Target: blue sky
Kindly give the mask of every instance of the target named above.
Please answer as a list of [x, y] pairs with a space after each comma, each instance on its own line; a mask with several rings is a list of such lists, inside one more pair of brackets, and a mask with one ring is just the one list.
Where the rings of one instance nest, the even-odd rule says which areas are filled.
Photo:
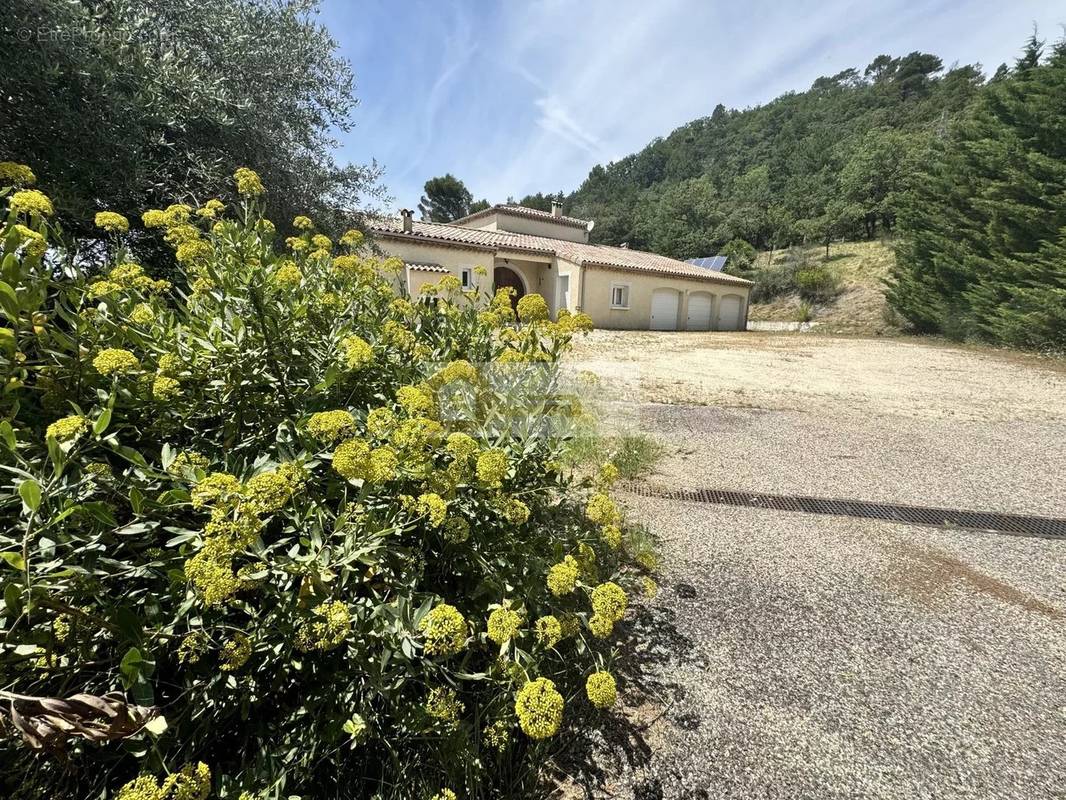
[[1035, 22], [1044, 38], [1058, 39], [1066, 19], [1061, 0], [883, 0], [879, 2], [732, 0], [468, 0], [325, 0], [321, 17], [356, 70], [358, 105], [353, 131], [342, 136], [341, 159], [362, 163], [375, 159], [386, 168], [384, 181], [394, 198], [393, 208], [416, 206], [425, 179], [450, 171], [464, 181], [475, 197], [497, 202], [532, 192], [576, 189], [592, 166], [622, 157], [690, 120], [710, 114], [717, 103], [739, 108], [765, 102], [786, 91], [807, 89], [816, 77], [868, 64], [879, 52], [899, 56], [917, 49], [939, 55], [948, 64], [981, 62], [989, 74], [1000, 62], [1013, 61]]

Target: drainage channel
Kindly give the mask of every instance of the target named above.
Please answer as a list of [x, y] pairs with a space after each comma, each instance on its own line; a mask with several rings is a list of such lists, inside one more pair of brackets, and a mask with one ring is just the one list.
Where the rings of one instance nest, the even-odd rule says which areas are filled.
[[714, 489], [672, 489], [627, 481], [619, 488], [636, 495], [666, 499], [796, 512], [863, 518], [937, 527], [970, 529], [1046, 538], [1066, 538], [1066, 519], [979, 511], [880, 503], [869, 501], [744, 492]]

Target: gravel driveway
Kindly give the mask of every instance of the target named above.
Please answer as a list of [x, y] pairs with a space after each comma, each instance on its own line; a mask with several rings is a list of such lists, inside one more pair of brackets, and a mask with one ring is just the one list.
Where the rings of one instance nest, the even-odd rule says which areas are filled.
[[[1066, 798], [1066, 541], [907, 526], [873, 521], [630, 497], [626, 505], [663, 540], [663, 591], [633, 622], [652, 643], [626, 677], [626, 706], [613, 733], [593, 742], [571, 788], [593, 796], [638, 798]], [[900, 341], [777, 335], [717, 341], [703, 336], [604, 333], [582, 347], [584, 358], [628, 358], [643, 374], [645, 422], [666, 445], [668, 455], [650, 482], [1066, 516], [1066, 377], [1059, 366], [1016, 357]], [[812, 362], [817, 375], [788, 371], [797, 360]], [[713, 384], [716, 368], [723, 368], [728, 393]], [[838, 395], [825, 387], [840, 380]]]

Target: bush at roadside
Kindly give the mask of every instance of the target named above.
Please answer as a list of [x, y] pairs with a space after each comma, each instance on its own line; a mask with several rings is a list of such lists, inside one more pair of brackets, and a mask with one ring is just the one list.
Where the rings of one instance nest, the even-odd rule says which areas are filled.
[[0, 226], [0, 367], [3, 383], [0, 453], [7, 480], [0, 497], [0, 579], [2, 583], [0, 674], [9, 718], [0, 722], [4, 796], [168, 800], [180, 798], [484, 797], [529, 792], [553, 738], [579, 718], [594, 717], [615, 701], [614, 640], [634, 590], [654, 591], [652, 543], [626, 527], [608, 489], [618, 473], [610, 463], [580, 486], [562, 465], [566, 435], [547, 435], [538, 423], [552, 414], [556, 362], [589, 319], [563, 312], [552, 322], [538, 297], [523, 298], [516, 315], [506, 291], [485, 302], [447, 276], [414, 299], [405, 294], [402, 262], [373, 258], [357, 230], [332, 243], [301, 216], [285, 238], [260, 213], [264, 187], [249, 169], [236, 172], [236, 197], [146, 211], [142, 220], [173, 248], [184, 285], [153, 279], [123, 249], [130, 221], [104, 212], [96, 221], [112, 238], [111, 261], [91, 279], [77, 258], [51, 246], [50, 202], [22, 166], [0, 192], [8, 211]]

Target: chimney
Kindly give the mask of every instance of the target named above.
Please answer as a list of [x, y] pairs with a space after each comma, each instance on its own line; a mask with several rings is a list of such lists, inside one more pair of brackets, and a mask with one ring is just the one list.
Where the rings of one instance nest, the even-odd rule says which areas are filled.
[[408, 209], [401, 209], [400, 213], [402, 218], [402, 229], [404, 233], [411, 233], [413, 229], [413, 211]]
[[562, 203], [558, 201], [554, 200], [551, 203], [551, 212], [552, 216], [558, 218], [562, 216]]

